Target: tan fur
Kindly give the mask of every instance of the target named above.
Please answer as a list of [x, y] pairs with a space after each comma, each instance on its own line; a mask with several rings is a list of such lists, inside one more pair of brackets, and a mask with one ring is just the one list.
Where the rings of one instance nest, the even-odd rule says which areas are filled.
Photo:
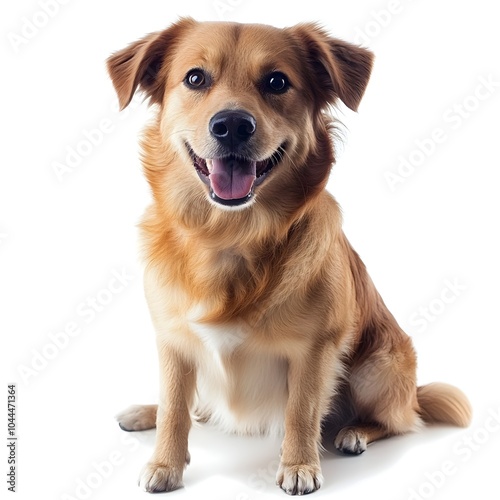
[[430, 423], [449, 423], [461, 427], [467, 427], [471, 420], [472, 414], [472, 410], [467, 398], [463, 392], [456, 387], [441, 383], [433, 383], [417, 388], [417, 396], [420, 409], [420, 413], [424, 421]]
[[[342, 406], [340, 386], [347, 386], [357, 418], [337, 434], [335, 445], [347, 453], [361, 453], [372, 440], [417, 429], [423, 420], [467, 425], [471, 417], [467, 400], [457, 389], [442, 385], [417, 388], [415, 354], [411, 342], [384, 305], [357, 254], [351, 248], [342, 231], [340, 210], [335, 200], [324, 189], [333, 163], [332, 120], [324, 111], [339, 98], [354, 111], [358, 106], [371, 73], [372, 53], [329, 36], [315, 25], [305, 24], [286, 29], [231, 23], [199, 23], [185, 18], [163, 32], [153, 33], [109, 58], [108, 68], [123, 108], [139, 86], [157, 107], [156, 119], [147, 127], [142, 141], [144, 170], [152, 190], [153, 202], [142, 223], [146, 267], [145, 280], [146, 295], [157, 334], [161, 379], [160, 406], [134, 407], [118, 416], [122, 427], [129, 431], [157, 427], [156, 451], [140, 477], [146, 491], [169, 491], [182, 485], [182, 471], [188, 460], [188, 433], [194, 415], [221, 425], [226, 430], [247, 433], [285, 432], [277, 482], [288, 494], [303, 494], [320, 488], [322, 481], [318, 451], [323, 423]], [[195, 170], [187, 144], [202, 158], [212, 158], [215, 144], [207, 129], [212, 116], [224, 109], [246, 110], [258, 123], [252, 144], [256, 162], [265, 159], [285, 145], [279, 163], [256, 189], [253, 201], [237, 211], [215, 205]], [[281, 95], [271, 95], [262, 90], [261, 79], [274, 70], [285, 73], [293, 86]], [[211, 77], [209, 89], [193, 91], [183, 83], [191, 68], [203, 68]]]

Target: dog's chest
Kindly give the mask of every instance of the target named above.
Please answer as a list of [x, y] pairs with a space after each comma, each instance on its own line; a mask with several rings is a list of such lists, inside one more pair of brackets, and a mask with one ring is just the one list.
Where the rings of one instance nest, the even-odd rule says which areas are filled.
[[198, 337], [204, 347], [198, 359], [197, 374], [197, 408], [204, 415], [210, 415], [211, 422], [219, 425], [226, 431], [246, 433], [269, 433], [273, 434], [281, 432], [287, 395], [286, 374], [286, 363], [281, 359], [258, 348], [252, 340], [251, 327], [242, 322], [236, 321], [230, 324], [220, 325], [209, 325], [196, 320], [204, 310], [200, 306], [190, 311], [189, 326], [192, 333]]
[[265, 332], [260, 328], [256, 329], [247, 321], [236, 316], [231, 320], [218, 323], [208, 323], [203, 320], [217, 309], [213, 294], [209, 294], [205, 301], [195, 301], [190, 293], [183, 286], [158, 286], [158, 279], [151, 269], [145, 275], [146, 294], [154, 322], [161, 342], [174, 347], [194, 361], [197, 375], [197, 388], [193, 408], [200, 415], [227, 431], [243, 433], [281, 433], [287, 397], [287, 365], [282, 356], [270, 351], [268, 343], [261, 340]]
[[208, 324], [201, 321], [201, 319], [206, 310], [204, 306], [200, 304], [191, 308], [188, 314], [188, 322], [190, 330], [199, 338], [209, 352], [217, 356], [221, 357], [230, 355], [248, 339], [250, 333], [247, 328], [237, 322], [230, 324]]

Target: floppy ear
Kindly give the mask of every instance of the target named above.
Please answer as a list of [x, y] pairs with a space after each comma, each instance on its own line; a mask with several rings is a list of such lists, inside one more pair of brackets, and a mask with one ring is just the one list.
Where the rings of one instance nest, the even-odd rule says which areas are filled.
[[153, 103], [161, 103], [164, 92], [164, 81], [157, 76], [166, 61], [168, 53], [172, 48], [182, 31], [196, 22], [189, 18], [184, 18], [164, 31], [152, 33], [110, 56], [107, 61], [108, 71], [118, 96], [121, 110], [129, 104], [138, 86], [143, 90]]
[[325, 103], [332, 103], [338, 98], [344, 102], [350, 109], [356, 111], [367, 86], [371, 72], [374, 56], [369, 50], [329, 36], [325, 31], [316, 24], [308, 23], [298, 25], [291, 28], [291, 32], [305, 49], [307, 58], [316, 81], [315, 88], [317, 96]]

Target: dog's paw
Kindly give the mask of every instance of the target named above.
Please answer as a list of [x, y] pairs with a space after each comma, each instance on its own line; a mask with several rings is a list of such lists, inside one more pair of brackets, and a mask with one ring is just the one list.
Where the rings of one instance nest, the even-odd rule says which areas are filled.
[[183, 476], [183, 468], [177, 468], [149, 462], [144, 468], [139, 479], [139, 486], [145, 491], [152, 493], [173, 491], [183, 486], [182, 478]]
[[140, 431], [155, 428], [156, 424], [157, 405], [133, 405], [116, 415], [117, 420], [121, 429], [127, 431]]
[[358, 430], [354, 427], [346, 427], [341, 430], [336, 437], [334, 443], [335, 447], [340, 451], [347, 454], [358, 455], [367, 450], [367, 442], [366, 435]]
[[291, 495], [303, 495], [314, 492], [320, 488], [323, 482], [323, 478], [319, 465], [310, 465], [306, 464], [294, 465], [285, 465], [281, 463], [278, 470], [276, 484], [288, 494]]

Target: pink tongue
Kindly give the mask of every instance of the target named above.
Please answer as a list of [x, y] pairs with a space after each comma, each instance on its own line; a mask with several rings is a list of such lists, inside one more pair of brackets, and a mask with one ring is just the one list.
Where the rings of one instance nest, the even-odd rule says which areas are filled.
[[212, 163], [213, 167], [209, 177], [211, 182], [211, 186], [215, 194], [220, 198], [226, 200], [245, 198], [251, 192], [256, 176], [256, 161], [248, 161], [229, 158], [222, 158], [220, 159], [213, 159]]

